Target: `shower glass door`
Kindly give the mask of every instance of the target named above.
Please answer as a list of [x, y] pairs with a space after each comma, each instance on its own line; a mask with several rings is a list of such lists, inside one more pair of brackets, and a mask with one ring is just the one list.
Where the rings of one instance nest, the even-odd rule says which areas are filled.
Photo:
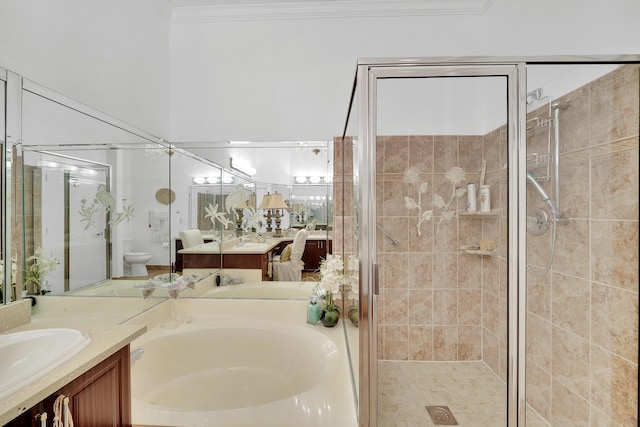
[[508, 316], [517, 316], [518, 269], [510, 265], [510, 246], [517, 245], [517, 227], [517, 214], [509, 225], [509, 214], [517, 211], [517, 198], [507, 198], [509, 185], [517, 185], [517, 163], [508, 159], [517, 157], [517, 108], [508, 111], [507, 105], [517, 106], [517, 79], [523, 69], [514, 64], [478, 66], [420, 66], [408, 63], [392, 68], [370, 64], [359, 65], [360, 110], [360, 186], [359, 221], [362, 270], [361, 308], [368, 313], [370, 321], [361, 324], [361, 351], [370, 362], [364, 375], [368, 380], [360, 383], [360, 424], [371, 426], [431, 426], [455, 422], [459, 425], [507, 425], [507, 417], [518, 418], [516, 379], [517, 369], [515, 331], [508, 330]]

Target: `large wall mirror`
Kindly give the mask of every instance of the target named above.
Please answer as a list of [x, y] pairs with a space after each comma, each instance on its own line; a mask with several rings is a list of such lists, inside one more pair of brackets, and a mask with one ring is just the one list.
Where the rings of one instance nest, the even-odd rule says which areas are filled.
[[[228, 277], [244, 282], [307, 282], [310, 286], [297, 293], [278, 294], [285, 298], [309, 298], [312, 284], [316, 283], [321, 262], [333, 253], [334, 214], [333, 141], [169, 143], [36, 84], [19, 78], [18, 115], [20, 119], [20, 142], [10, 152], [14, 167], [5, 168], [5, 182], [14, 182], [5, 197], [15, 208], [8, 225], [15, 235], [10, 246], [17, 272], [3, 289], [3, 298], [9, 297], [7, 302], [19, 299], [19, 294], [140, 297], [140, 290], [135, 285], [156, 275], [176, 272]], [[293, 276], [276, 272], [285, 262], [280, 256], [295, 240], [300, 229], [306, 233], [301, 266]], [[244, 298], [250, 294], [192, 293], [197, 296]], [[186, 246], [184, 236], [197, 232], [199, 240]]]
[[[176, 270], [209, 274], [214, 269], [220, 267], [220, 275], [244, 282], [272, 281], [276, 282], [314, 280], [322, 260], [332, 253], [333, 221], [333, 187], [332, 183], [333, 147], [331, 142], [324, 141], [304, 142], [247, 142], [226, 141], [205, 143], [191, 142], [174, 143], [175, 147], [222, 166], [220, 174], [211, 177], [193, 169], [189, 189], [189, 222], [181, 227], [199, 230], [204, 242], [202, 246], [187, 248], [179, 239], [176, 243]], [[306, 239], [302, 260], [304, 265], [297, 276], [282, 276], [277, 273], [282, 251], [295, 240], [296, 233], [302, 229], [306, 231]], [[210, 253], [221, 253], [221, 261], [209, 259]], [[210, 297], [223, 297], [226, 292], [213, 292]], [[311, 292], [305, 292], [303, 297], [308, 297]], [[239, 296], [228, 292], [231, 297]]]

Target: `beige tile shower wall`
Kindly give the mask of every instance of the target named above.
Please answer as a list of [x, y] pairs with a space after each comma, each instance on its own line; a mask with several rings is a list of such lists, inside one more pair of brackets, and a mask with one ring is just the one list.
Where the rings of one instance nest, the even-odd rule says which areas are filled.
[[354, 206], [355, 200], [353, 182], [353, 166], [352, 137], [346, 137], [344, 143], [339, 136], [334, 139], [334, 159], [333, 163], [334, 167], [333, 171], [334, 183], [333, 189], [334, 211], [333, 246], [333, 252], [337, 254], [347, 256], [355, 252], [354, 220], [355, 220]]
[[[483, 157], [489, 159], [486, 182], [492, 186], [493, 208], [499, 208], [505, 199], [501, 194], [502, 165], [499, 132], [495, 132], [496, 140], [487, 144], [483, 136], [399, 136], [379, 137], [377, 143], [377, 202], [378, 224], [400, 243], [396, 245], [379, 230], [377, 236], [380, 271], [380, 293], [378, 309], [378, 350], [380, 360], [437, 360], [441, 361], [480, 360], [488, 356], [492, 363], [487, 363], [497, 372], [505, 361], [499, 356], [505, 340], [501, 323], [507, 317], [500, 314], [501, 306], [506, 307], [501, 299], [500, 258], [461, 254], [458, 249], [462, 245], [478, 244], [481, 239], [491, 239], [502, 245], [502, 217], [486, 219], [465, 217], [439, 224], [440, 216], [422, 224], [419, 236], [417, 226], [418, 212], [405, 207], [405, 196], [418, 200], [418, 190], [414, 185], [403, 182], [404, 173], [410, 167], [417, 168], [421, 182], [427, 182], [427, 191], [420, 200], [423, 211], [432, 208], [432, 196], [437, 193], [448, 200], [453, 189], [443, 174], [455, 165], [468, 171], [467, 180], [477, 183]], [[457, 208], [464, 209], [467, 200], [465, 196], [459, 200]], [[483, 349], [483, 340], [489, 343]]]
[[[639, 154], [638, 150], [640, 73], [637, 65], [627, 65], [558, 99], [571, 105], [560, 113], [559, 128], [561, 133], [560, 180], [561, 208], [569, 222], [558, 225], [556, 254], [551, 273], [538, 277], [528, 274], [527, 402], [553, 426], [581, 425], [590, 426], [637, 426], [638, 366], [638, 228]], [[528, 262], [539, 268], [545, 264], [551, 243], [548, 233], [541, 237], [528, 236]], [[528, 142], [528, 153], [546, 151], [546, 131], [532, 134]], [[530, 194], [529, 206], [540, 206], [538, 197]], [[550, 182], [544, 188], [550, 190]]]

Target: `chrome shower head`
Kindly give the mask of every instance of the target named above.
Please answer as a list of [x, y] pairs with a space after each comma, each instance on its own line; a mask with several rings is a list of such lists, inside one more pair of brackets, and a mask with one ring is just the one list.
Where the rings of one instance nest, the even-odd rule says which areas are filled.
[[530, 171], [527, 174], [527, 182], [533, 186], [539, 194], [542, 200], [551, 210], [554, 216], [558, 217], [560, 213], [551, 199], [539, 183], [538, 183]]
[[536, 89], [531, 91], [527, 93], [526, 98], [526, 105], [528, 106], [532, 104], [535, 100], [540, 100], [543, 96], [543, 90], [542, 88], [538, 88]]

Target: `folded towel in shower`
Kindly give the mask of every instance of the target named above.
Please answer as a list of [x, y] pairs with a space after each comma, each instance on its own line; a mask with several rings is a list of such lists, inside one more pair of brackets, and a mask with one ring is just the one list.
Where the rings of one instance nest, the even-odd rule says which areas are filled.
[[481, 240], [480, 243], [480, 250], [483, 251], [491, 251], [496, 249], [497, 245], [495, 241], [493, 240]]

